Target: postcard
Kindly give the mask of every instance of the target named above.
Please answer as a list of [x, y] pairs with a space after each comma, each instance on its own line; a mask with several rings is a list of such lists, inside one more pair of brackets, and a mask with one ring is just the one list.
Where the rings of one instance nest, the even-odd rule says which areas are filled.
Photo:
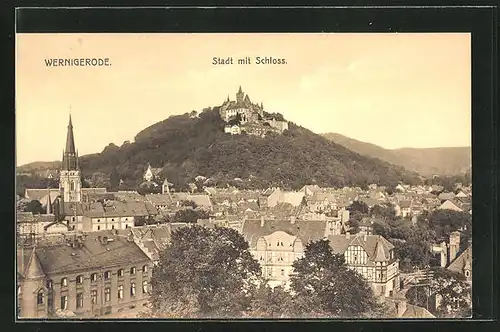
[[470, 318], [472, 314], [471, 35], [467, 33], [20, 33], [16, 34], [16, 139], [17, 319], [120, 319], [124, 318], [259, 319], [320, 318], [343, 319], [373, 318], [380, 319]]

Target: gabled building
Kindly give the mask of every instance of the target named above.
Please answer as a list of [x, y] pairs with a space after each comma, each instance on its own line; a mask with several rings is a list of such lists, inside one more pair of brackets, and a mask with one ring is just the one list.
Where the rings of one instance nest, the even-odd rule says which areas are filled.
[[348, 267], [356, 271], [366, 279], [371, 285], [375, 294], [386, 297], [391, 296], [398, 291], [400, 286], [399, 277], [399, 260], [395, 257], [393, 245], [383, 237], [378, 235], [357, 234], [352, 237], [348, 232], [344, 235], [338, 235], [328, 236], [332, 249], [335, 253], [344, 255], [345, 261]]
[[272, 287], [279, 286], [288, 286], [289, 277], [293, 270], [292, 265], [295, 260], [302, 257], [304, 248], [308, 242], [320, 240], [328, 234], [329, 228], [329, 224], [327, 220], [319, 221], [308, 221], [298, 220], [292, 217], [288, 220], [267, 220], [263, 216], [260, 220], [256, 219], [252, 219], [244, 220], [241, 232], [249, 244], [249, 248], [253, 256], [261, 265], [263, 276], [269, 279], [269, 283]]

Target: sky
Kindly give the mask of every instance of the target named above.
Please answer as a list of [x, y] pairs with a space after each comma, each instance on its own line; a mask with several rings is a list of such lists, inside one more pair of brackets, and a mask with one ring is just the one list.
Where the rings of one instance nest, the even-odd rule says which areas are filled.
[[[422, 34], [397, 33], [248, 34], [16, 34], [16, 149], [17, 165], [38, 161], [60, 160], [65, 143], [69, 113], [72, 118], [76, 145], [80, 155], [101, 152], [110, 142], [120, 146], [126, 140], [132, 141], [139, 131], [170, 116], [220, 105], [229, 96], [232, 101], [240, 85], [253, 102], [263, 103], [265, 111], [282, 113], [286, 119], [318, 133], [333, 132], [390, 149], [406, 147], [417, 148], [471, 146], [471, 41], [469, 33], [444, 33]], [[111, 66], [91, 67], [47, 67], [45, 60], [53, 58], [108, 58]], [[270, 57], [286, 60], [286, 64], [255, 64], [255, 57]], [[233, 57], [233, 65], [213, 65], [213, 57]], [[252, 57], [253, 64], [237, 65], [237, 58]]]

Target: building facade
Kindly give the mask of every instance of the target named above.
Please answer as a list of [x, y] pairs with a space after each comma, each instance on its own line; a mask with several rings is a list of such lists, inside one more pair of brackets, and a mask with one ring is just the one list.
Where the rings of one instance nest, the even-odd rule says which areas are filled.
[[147, 304], [151, 290], [150, 281], [152, 274], [152, 262], [142, 250], [134, 243], [133, 239], [117, 235], [110, 232], [97, 232], [70, 239], [64, 243], [28, 248], [19, 247], [17, 260], [18, 272], [18, 317], [23, 318], [45, 318], [66, 316], [87, 317], [104, 316], [108, 314], [132, 310]]

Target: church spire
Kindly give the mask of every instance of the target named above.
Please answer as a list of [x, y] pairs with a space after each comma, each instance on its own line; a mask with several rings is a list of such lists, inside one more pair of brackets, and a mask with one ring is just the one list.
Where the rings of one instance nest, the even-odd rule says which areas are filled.
[[67, 132], [66, 147], [63, 154], [63, 170], [77, 170], [77, 159], [74, 140], [72, 120], [70, 113], [69, 119], [69, 123], [67, 128]]
[[73, 131], [73, 127], [72, 123], [71, 114], [69, 116], [69, 121], [67, 134], [66, 147], [66, 153], [75, 153], [75, 148]]

